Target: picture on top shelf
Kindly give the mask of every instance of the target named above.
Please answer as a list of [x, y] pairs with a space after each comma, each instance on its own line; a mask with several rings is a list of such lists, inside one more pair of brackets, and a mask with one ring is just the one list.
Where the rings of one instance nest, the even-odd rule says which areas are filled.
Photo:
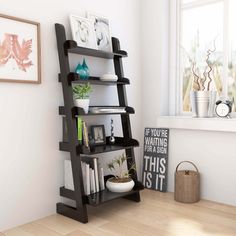
[[41, 83], [40, 44], [40, 24], [36, 22], [31, 21], [10, 16], [0, 14], [0, 30], [1, 28], [0, 37], [0, 81], [7, 82], [29, 83], [33, 83], [37, 84]]
[[110, 33], [109, 24], [109, 20], [106, 18], [97, 14], [89, 12], [87, 12], [87, 17], [93, 21], [96, 38], [96, 42], [97, 46], [98, 49], [103, 51], [112, 52], [112, 43]]
[[89, 19], [83, 17], [72, 15], [70, 15], [70, 23], [71, 27], [72, 35], [73, 40], [77, 42], [77, 46], [82, 47], [94, 49], [97, 49], [96, 42], [95, 32], [94, 27], [93, 21]]
[[92, 136], [94, 140], [94, 145], [101, 145], [106, 144], [106, 138], [104, 125], [94, 125], [96, 126], [91, 126], [91, 130]]

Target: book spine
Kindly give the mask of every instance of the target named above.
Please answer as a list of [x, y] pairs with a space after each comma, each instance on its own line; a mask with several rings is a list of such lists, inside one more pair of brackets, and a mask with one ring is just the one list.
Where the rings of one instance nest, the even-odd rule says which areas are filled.
[[95, 178], [96, 192], [97, 192], [101, 191], [99, 189], [99, 184], [98, 169], [98, 159], [97, 158], [93, 158], [94, 164], [94, 170]]
[[100, 187], [101, 191], [105, 189], [104, 175], [104, 171], [102, 167], [101, 166], [99, 173], [99, 177]]
[[96, 192], [95, 182], [94, 171], [91, 167], [90, 170], [90, 184], [91, 194]]
[[86, 183], [86, 163], [85, 162], [81, 162], [82, 170], [83, 183], [84, 187], [84, 192], [86, 195], [86, 188], [87, 190]]
[[88, 147], [89, 152], [90, 150], [89, 143], [88, 132], [86, 123], [83, 121], [82, 120], [83, 130], [83, 134], [84, 144], [87, 149]]
[[86, 195], [90, 195], [90, 171], [89, 164], [86, 164]]
[[77, 119], [77, 125], [78, 131], [77, 129], [78, 134], [78, 138], [79, 144], [82, 144], [82, 129], [83, 131], [82, 124], [82, 120], [79, 116]]

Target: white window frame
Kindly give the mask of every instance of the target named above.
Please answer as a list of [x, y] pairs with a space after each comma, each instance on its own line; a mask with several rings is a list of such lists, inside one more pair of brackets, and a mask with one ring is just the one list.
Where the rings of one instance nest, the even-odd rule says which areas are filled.
[[228, 70], [229, 54], [228, 56], [229, 48], [229, 18], [228, 20], [229, 12], [229, 0], [200, 0], [190, 3], [181, 6], [181, 0], [170, 0], [170, 23], [169, 32], [170, 42], [170, 51], [169, 56], [170, 60], [169, 65], [170, 65], [169, 78], [170, 78], [169, 85], [170, 85], [169, 92], [169, 115], [174, 116], [178, 115], [183, 116], [187, 116], [191, 115], [191, 112], [183, 112], [182, 99], [182, 80], [180, 77], [180, 47], [179, 47], [181, 40], [181, 10], [214, 3], [219, 2], [224, 2], [224, 16], [223, 23], [224, 27], [223, 31], [223, 51], [224, 55], [223, 60], [223, 70], [222, 79], [223, 87], [222, 96], [227, 96], [228, 92], [228, 85], [226, 84], [228, 75]]

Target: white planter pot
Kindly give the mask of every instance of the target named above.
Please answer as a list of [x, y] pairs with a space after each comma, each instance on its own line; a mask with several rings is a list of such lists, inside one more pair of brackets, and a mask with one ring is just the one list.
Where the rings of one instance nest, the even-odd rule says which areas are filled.
[[75, 99], [74, 101], [74, 105], [77, 107], [83, 108], [85, 113], [87, 114], [88, 113], [89, 105], [89, 99]]
[[107, 180], [106, 185], [107, 189], [112, 192], [116, 192], [120, 193], [124, 192], [128, 192], [132, 190], [134, 186], [134, 181], [132, 179], [128, 182], [122, 183], [116, 183], [109, 181], [111, 178]]

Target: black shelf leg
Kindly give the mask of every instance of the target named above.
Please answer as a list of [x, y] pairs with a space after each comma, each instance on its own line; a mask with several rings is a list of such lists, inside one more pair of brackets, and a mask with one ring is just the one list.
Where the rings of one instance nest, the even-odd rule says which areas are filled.
[[87, 213], [87, 210], [83, 208], [75, 208], [62, 203], [57, 203], [57, 213], [58, 213], [62, 215], [73, 219], [78, 221], [82, 223], [87, 223], [88, 221], [88, 217], [86, 217]]
[[57, 204], [57, 212], [63, 215], [77, 220], [83, 223], [88, 222], [87, 210], [86, 205], [83, 198], [84, 194], [84, 189], [82, 176], [81, 165], [81, 160], [80, 155], [77, 154], [77, 150], [76, 148], [78, 144], [77, 136], [77, 132], [76, 117], [72, 114], [72, 109], [74, 106], [72, 88], [70, 83], [68, 83], [67, 76], [69, 74], [70, 70], [68, 54], [65, 48], [66, 37], [64, 25], [56, 24], [55, 26], [57, 39], [57, 43], [59, 58], [61, 73], [61, 78], [65, 108], [65, 114], [67, 126], [68, 134], [68, 138], [69, 148], [71, 160], [75, 196], [76, 208], [73, 208], [64, 204], [60, 203]]
[[[129, 115], [121, 115], [121, 120], [123, 132], [124, 139], [128, 140], [132, 138], [131, 124]], [[117, 88], [119, 103], [120, 106], [128, 106], [126, 90], [126, 87], [122, 85], [117, 85]], [[113, 62], [114, 60], [114, 66], [116, 75], [119, 77], [124, 77], [123, 67], [122, 58], [120, 57], [114, 57]], [[128, 157], [132, 158], [128, 159], [127, 164], [128, 170], [135, 163], [136, 163], [134, 151], [134, 148], [130, 148], [125, 150]], [[114, 51], [119, 51], [120, 49], [120, 43], [118, 39], [116, 38], [112, 38], [113, 50]], [[128, 199], [138, 202], [140, 201], [140, 196], [139, 192], [129, 196]], [[134, 181], [137, 181], [137, 172], [132, 170], [131, 175]]]

